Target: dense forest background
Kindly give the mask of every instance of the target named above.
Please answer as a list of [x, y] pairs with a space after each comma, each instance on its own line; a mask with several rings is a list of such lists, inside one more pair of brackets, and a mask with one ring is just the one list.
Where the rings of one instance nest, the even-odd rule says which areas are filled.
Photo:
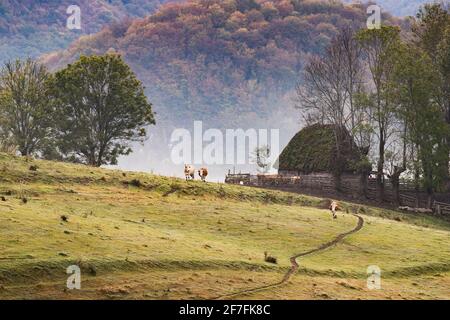
[[[275, 111], [285, 112], [279, 102], [294, 89], [306, 57], [310, 54], [319, 54], [342, 27], [351, 25], [357, 28], [364, 24], [367, 16], [363, 5], [345, 6], [338, 2], [277, 0], [273, 1], [213, 1], [209, 0], [167, 5], [154, 14], [143, 19], [130, 20], [115, 24], [90, 37], [83, 37], [66, 50], [48, 55], [45, 59], [46, 64], [53, 68], [59, 68], [75, 60], [81, 54], [89, 55], [115, 51], [121, 53], [146, 85], [149, 96], [159, 110], [161, 120], [184, 126], [194, 120], [207, 121], [214, 125], [239, 126], [266, 119], [273, 123], [270, 116]], [[400, 23], [392, 19], [392, 23]]]
[[[43, 53], [65, 48], [72, 42], [81, 36], [98, 32], [104, 27], [114, 22], [121, 21], [127, 18], [144, 17], [154, 12], [162, 4], [169, 2], [180, 2], [184, 0], [79, 0], [75, 2], [66, 0], [42, 0], [38, 1], [26, 0], [1, 0], [0, 5], [0, 62], [17, 57], [36, 57]], [[419, 7], [428, 0], [377, 0], [376, 2], [386, 11], [398, 16], [414, 15]], [[82, 30], [66, 30], [66, 24], [67, 16], [66, 11], [68, 6], [74, 4], [80, 6], [82, 13]], [[365, 0], [343, 0], [343, 2], [368, 2]]]

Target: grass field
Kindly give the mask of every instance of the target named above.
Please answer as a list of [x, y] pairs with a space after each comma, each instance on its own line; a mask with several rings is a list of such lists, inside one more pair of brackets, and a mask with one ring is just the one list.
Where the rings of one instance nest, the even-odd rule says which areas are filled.
[[[6, 201], [0, 201], [0, 299], [210, 299], [278, 282], [291, 266], [289, 257], [317, 247], [354, 228], [359, 220], [351, 213], [358, 213], [365, 221], [363, 228], [330, 248], [298, 259], [299, 270], [283, 285], [247, 294], [237, 294], [233, 298], [262, 299], [450, 299], [450, 223], [433, 217], [415, 214], [407, 214], [346, 203], [337, 220], [333, 220], [322, 199], [294, 194], [221, 184], [194, 182], [145, 174], [123, 172], [62, 163], [32, 160], [0, 154], [0, 196]], [[74, 264], [80, 266], [82, 271], [81, 290], [68, 290], [66, 268]], [[382, 269], [382, 289], [373, 291], [367, 288], [367, 268], [372, 264]], [[277, 259], [277, 264], [264, 262], [264, 251]], [[29, 170], [31, 166], [37, 166], [37, 171]]]

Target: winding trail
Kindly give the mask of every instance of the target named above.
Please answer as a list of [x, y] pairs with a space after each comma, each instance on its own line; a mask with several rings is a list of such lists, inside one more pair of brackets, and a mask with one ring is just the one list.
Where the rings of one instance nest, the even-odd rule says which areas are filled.
[[361, 230], [364, 224], [364, 220], [361, 216], [354, 214], [358, 219], [358, 223], [356, 227], [352, 230], [348, 232], [340, 234], [334, 239], [331, 241], [323, 244], [318, 247], [308, 251], [295, 255], [290, 258], [291, 263], [291, 267], [284, 276], [282, 280], [276, 283], [250, 289], [244, 290], [239, 291], [234, 293], [224, 295], [214, 298], [214, 300], [229, 299], [238, 296], [257, 292], [277, 287], [287, 283], [294, 273], [298, 270], [299, 266], [297, 259], [320, 251], [323, 251], [339, 243], [346, 237]]

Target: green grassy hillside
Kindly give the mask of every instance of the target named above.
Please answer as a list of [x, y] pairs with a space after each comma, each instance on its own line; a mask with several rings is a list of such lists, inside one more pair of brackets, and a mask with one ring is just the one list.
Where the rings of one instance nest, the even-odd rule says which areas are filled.
[[[359, 220], [351, 213], [358, 213], [364, 220], [363, 228], [330, 248], [298, 259], [299, 268], [286, 284], [246, 294], [237, 294], [232, 298], [317, 299], [400, 299], [450, 299], [450, 223], [423, 215], [406, 215], [391, 211], [346, 204], [337, 221], [323, 208], [325, 201], [307, 196], [229, 185], [195, 182], [144, 174], [123, 172], [62, 163], [32, 160], [0, 154], [0, 298], [92, 299], [210, 299], [279, 282], [291, 266], [289, 257], [315, 248], [354, 228]], [[72, 264], [80, 265], [82, 272], [81, 290], [66, 290], [66, 268]], [[370, 291], [366, 286], [366, 270], [369, 265], [378, 265], [382, 271], [382, 289]], [[277, 264], [264, 262], [264, 251], [277, 259]]]

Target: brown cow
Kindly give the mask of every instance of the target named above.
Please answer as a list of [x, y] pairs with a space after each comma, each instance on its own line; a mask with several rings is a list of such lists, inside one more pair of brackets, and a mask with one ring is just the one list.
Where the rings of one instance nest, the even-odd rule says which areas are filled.
[[206, 182], [206, 178], [208, 175], [208, 169], [204, 167], [199, 170], [198, 169], [198, 173], [200, 177], [203, 182]]

